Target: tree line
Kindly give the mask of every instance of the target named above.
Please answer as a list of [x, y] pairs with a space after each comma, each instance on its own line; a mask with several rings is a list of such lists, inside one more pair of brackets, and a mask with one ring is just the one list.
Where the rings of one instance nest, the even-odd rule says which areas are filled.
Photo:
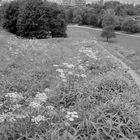
[[[135, 33], [140, 32], [140, 18], [138, 19], [134, 18], [140, 16], [140, 5], [137, 5], [135, 6], [131, 4], [123, 4], [117, 1], [111, 1], [107, 2], [102, 6], [98, 4], [94, 4], [94, 3], [86, 5], [85, 7], [74, 7], [68, 6], [64, 7], [66, 18], [67, 23], [75, 23], [81, 25], [89, 25], [94, 27], [98, 27], [100, 28], [104, 27], [103, 22], [104, 24], [104, 20], [113, 20], [114, 29], [116, 30], [120, 30], [131, 33]], [[107, 22], [111, 22], [113, 21], [109, 21]], [[111, 16], [111, 18], [108, 17]]]
[[115, 1], [111, 1], [107, 2], [102, 6], [98, 4], [88, 4], [83, 7], [75, 7], [58, 5], [55, 3], [51, 3], [44, 0], [14, 0], [12, 1], [3, 3], [0, 7], [0, 26], [7, 31], [21, 37], [28, 38], [37, 38], [39, 39], [43, 38], [56, 37], [67, 37], [66, 31], [67, 27], [67, 24], [74, 23], [81, 25], [89, 25], [94, 27], [103, 28], [102, 37], [107, 37], [107, 41], [111, 37], [115, 37], [114, 30], [120, 30], [131, 33], [135, 33], [140, 32], [140, 5], [134, 6], [131, 4], [123, 4], [119, 2]]

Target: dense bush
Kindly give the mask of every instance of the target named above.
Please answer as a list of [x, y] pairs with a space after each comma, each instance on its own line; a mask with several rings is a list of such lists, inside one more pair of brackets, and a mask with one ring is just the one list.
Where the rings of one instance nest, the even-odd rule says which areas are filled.
[[131, 18], [127, 18], [123, 21], [122, 26], [122, 30], [130, 33], [136, 33], [140, 31], [140, 29], [138, 25], [137, 21]]
[[4, 29], [6, 29], [10, 32], [16, 34], [17, 30], [17, 26], [16, 25], [18, 17], [19, 11], [19, 2], [15, 1], [13, 1], [9, 4], [10, 3], [4, 3], [1, 7], [1, 25], [2, 25]]
[[14, 1], [9, 3], [5, 3], [2, 7], [2, 11], [1, 12], [3, 16], [2, 17], [2, 27], [10, 32], [22, 37], [29, 38], [39, 38], [37, 39], [52, 37], [66, 37], [66, 29], [65, 16], [63, 10], [58, 5], [54, 3], [44, 2], [40, 0], [35, 0], [37, 1], [31, 0], [25, 0], [23, 1]]

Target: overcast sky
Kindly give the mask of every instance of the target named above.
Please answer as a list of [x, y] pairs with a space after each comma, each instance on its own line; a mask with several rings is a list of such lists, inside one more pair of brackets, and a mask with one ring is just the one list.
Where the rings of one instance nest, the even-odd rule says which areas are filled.
[[[133, 3], [140, 4], [140, 0], [119, 0], [117, 1], [124, 2], [128, 2]], [[96, 0], [85, 0], [88, 2], [86, 3], [90, 3], [96, 1], [98, 0]], [[106, 1], [111, 1], [109, 0], [103, 0]], [[111, 0], [114, 1], [116, 0]]]

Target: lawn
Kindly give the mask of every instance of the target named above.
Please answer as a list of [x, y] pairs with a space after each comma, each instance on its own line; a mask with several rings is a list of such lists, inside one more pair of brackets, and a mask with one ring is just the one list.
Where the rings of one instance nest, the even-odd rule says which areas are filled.
[[[103, 41], [105, 40], [100, 37], [101, 31], [86, 29], [82, 29], [84, 30], [88, 30], [90, 32], [91, 36], [95, 36], [96, 37], [98, 41], [104, 42], [104, 46], [106, 46], [107, 49], [112, 52], [113, 50], [116, 51], [116, 52], [121, 54], [124, 59], [122, 59], [126, 64], [127, 62], [127, 65], [131, 66], [131, 68], [135, 70], [139, 73], [140, 69], [140, 38], [136, 37], [129, 36], [125, 35], [117, 34], [116, 38], [115, 39], [111, 39], [111, 43], [108, 44]], [[118, 56], [118, 55], [114, 53], [114, 55]]]
[[77, 28], [68, 28], [68, 38], [57, 38], [45, 40], [31, 40], [21, 39], [1, 30], [0, 37], [1, 46], [0, 47], [0, 98], [0, 139], [3, 140], [123, 140], [138, 140], [140, 137], [140, 114], [140, 100], [139, 89], [133, 78], [124, 67], [123, 65], [107, 52], [95, 38], [96, 36], [89, 31]]

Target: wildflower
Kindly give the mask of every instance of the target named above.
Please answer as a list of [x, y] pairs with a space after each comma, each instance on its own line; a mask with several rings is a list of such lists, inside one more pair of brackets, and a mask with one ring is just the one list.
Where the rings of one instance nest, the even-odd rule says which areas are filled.
[[22, 98], [24, 97], [20, 94], [14, 93], [8, 93], [4, 96], [6, 97], [15, 98]]
[[70, 117], [69, 119], [70, 121], [74, 121], [74, 118]]
[[63, 69], [58, 69], [55, 71], [62, 73], [64, 72]]
[[30, 107], [35, 108], [41, 108], [41, 104], [37, 102], [31, 102], [29, 105]]
[[68, 68], [74, 68], [74, 65], [73, 64], [63, 63], [63, 65], [64, 65]]
[[62, 79], [63, 82], [67, 82], [67, 80], [66, 79]]
[[32, 121], [33, 122], [37, 124], [42, 121], [45, 121], [46, 120], [44, 116], [40, 115], [39, 115], [36, 117], [33, 116]]
[[3, 123], [5, 121], [5, 117], [2, 113], [2, 115], [0, 115], [0, 123]]
[[66, 116], [65, 117], [70, 121], [74, 121], [74, 118], [78, 118], [78, 113], [74, 111], [75, 112], [70, 112], [68, 111]]
[[47, 98], [48, 98], [46, 94], [44, 93], [38, 93], [35, 98], [37, 101], [42, 102], [46, 102]]
[[46, 87], [45, 92], [50, 92], [52, 90], [47, 88]]
[[19, 93], [8, 93], [4, 96], [7, 97], [12, 98], [12, 101], [15, 102], [19, 101], [19, 100], [23, 99], [23, 96]]
[[4, 104], [0, 104], [0, 109], [3, 105]]
[[84, 74], [81, 74], [82, 79], [83, 78], [84, 78], [88, 77]]
[[19, 104], [15, 104], [17, 105], [13, 105], [14, 110], [15, 109], [17, 109], [23, 106]]
[[79, 69], [80, 69], [84, 71], [85, 71], [84, 67], [80, 65], [79, 64]]
[[12, 114], [8, 116], [8, 120], [9, 122], [13, 122], [17, 120], [15, 119], [14, 114], [13, 116]]
[[59, 66], [55, 64], [52, 66], [57, 67]]
[[62, 79], [65, 79], [66, 77], [64, 73], [61, 73], [60, 76]]
[[68, 73], [69, 75], [73, 75], [73, 72], [69, 71]]
[[54, 108], [54, 106], [47, 106], [46, 108], [50, 110], [53, 110]]

